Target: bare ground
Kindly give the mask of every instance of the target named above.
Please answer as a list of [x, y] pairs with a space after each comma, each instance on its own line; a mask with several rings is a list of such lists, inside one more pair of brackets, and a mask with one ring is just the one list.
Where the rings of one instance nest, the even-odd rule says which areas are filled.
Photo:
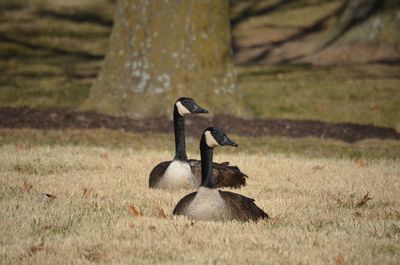
[[[391, 139], [400, 140], [400, 134], [392, 128], [381, 127], [372, 125], [364, 125], [349, 123], [330, 123], [318, 121], [302, 120], [276, 119], [247, 119], [224, 115], [216, 115], [210, 118], [202, 117], [192, 117], [188, 119], [189, 126], [186, 127], [190, 135], [197, 135], [207, 127], [212, 125], [223, 128], [229, 133], [244, 136], [282, 136], [294, 138], [310, 137], [338, 139], [348, 142], [354, 142], [369, 138], [384, 139]], [[22, 128], [45, 129], [80, 129], [103, 128], [133, 132], [167, 133], [172, 131], [172, 123], [170, 119], [163, 117], [155, 117], [144, 119], [133, 119], [126, 117], [115, 117], [93, 112], [79, 112], [69, 109], [55, 108], [44, 110], [33, 109], [24, 107], [20, 108], [12, 108], [4, 107], [0, 109], [0, 128]]]

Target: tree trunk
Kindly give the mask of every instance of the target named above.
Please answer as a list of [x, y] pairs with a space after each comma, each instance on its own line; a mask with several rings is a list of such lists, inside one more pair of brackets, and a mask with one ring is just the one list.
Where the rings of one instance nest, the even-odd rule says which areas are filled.
[[183, 96], [192, 97], [202, 106], [209, 109], [210, 113], [230, 113], [238, 115], [244, 114], [239, 89], [236, 84], [230, 44], [229, 12], [228, 0], [120, 0], [118, 3], [109, 48], [104, 65], [96, 83], [92, 89], [89, 97], [83, 105], [82, 109], [90, 109], [105, 113], [117, 115], [126, 115], [137, 118], [155, 115], [171, 114], [173, 102], [179, 97]]

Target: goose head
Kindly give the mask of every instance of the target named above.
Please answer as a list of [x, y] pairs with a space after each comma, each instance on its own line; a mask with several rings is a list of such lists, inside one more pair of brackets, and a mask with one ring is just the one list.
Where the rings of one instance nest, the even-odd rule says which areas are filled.
[[210, 148], [212, 148], [222, 146], [228, 146], [237, 147], [238, 145], [230, 139], [228, 137], [222, 129], [214, 127], [210, 127], [205, 130], [204, 129], [203, 135], [204, 143]]
[[199, 106], [192, 98], [182, 97], [176, 101], [174, 106], [175, 110], [181, 116], [182, 116], [199, 113], [208, 113], [208, 111]]

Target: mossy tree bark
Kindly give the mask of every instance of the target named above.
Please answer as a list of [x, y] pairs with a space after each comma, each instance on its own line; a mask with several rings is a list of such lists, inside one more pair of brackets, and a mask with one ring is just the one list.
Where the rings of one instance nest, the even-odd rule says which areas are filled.
[[230, 41], [229, 9], [228, 0], [187, 0], [183, 1], [129, 0], [120, 0], [118, 3], [108, 52], [106, 56], [105, 63], [96, 83], [92, 89], [89, 97], [82, 107], [84, 109], [92, 109], [100, 112], [117, 115], [126, 115], [139, 118], [154, 115], [163, 115], [172, 113], [172, 104], [178, 97], [185, 96], [192, 97], [202, 106], [209, 109], [211, 113], [232, 113], [240, 116], [244, 110], [241, 100], [240, 91], [236, 84]]

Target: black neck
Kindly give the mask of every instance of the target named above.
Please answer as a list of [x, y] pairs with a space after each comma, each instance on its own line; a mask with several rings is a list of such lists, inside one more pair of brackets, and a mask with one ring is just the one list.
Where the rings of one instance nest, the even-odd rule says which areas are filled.
[[175, 157], [174, 159], [186, 161], [187, 159], [185, 143], [185, 124], [184, 117], [180, 115], [179, 114], [176, 106], [175, 105], [173, 116], [174, 123], [175, 143]]
[[213, 148], [210, 148], [206, 143], [206, 141], [204, 135], [203, 135], [200, 142], [201, 159], [202, 179], [201, 185], [202, 187], [213, 188], [215, 187], [212, 176], [213, 172], [212, 166], [213, 156]]

